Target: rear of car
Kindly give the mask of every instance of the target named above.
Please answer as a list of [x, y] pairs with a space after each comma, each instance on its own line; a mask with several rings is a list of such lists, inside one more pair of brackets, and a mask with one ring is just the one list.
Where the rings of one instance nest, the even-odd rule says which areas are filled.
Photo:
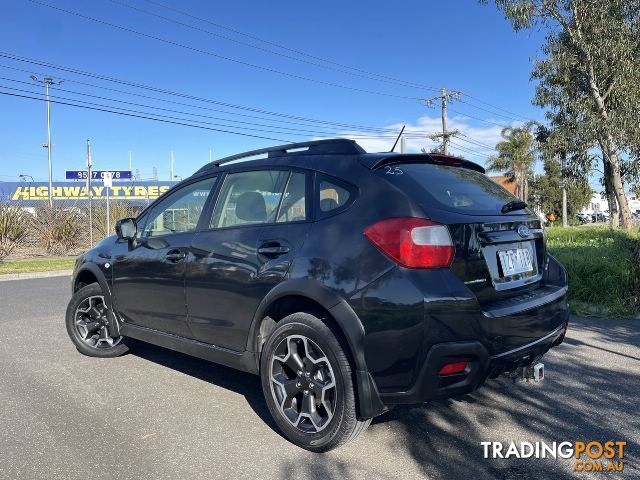
[[385, 403], [411, 403], [469, 392], [479, 386], [485, 379], [532, 365], [550, 348], [562, 341], [568, 320], [568, 309], [566, 301], [567, 277], [564, 268], [547, 252], [544, 229], [539, 217], [510, 193], [487, 177], [478, 165], [446, 156], [400, 155], [379, 159], [369, 164], [373, 174], [396, 191], [402, 191], [411, 202], [410, 208], [396, 217], [381, 219], [365, 229], [365, 236], [379, 249], [397, 264], [402, 275], [423, 297], [425, 334], [422, 344], [422, 361], [412, 376], [410, 385], [400, 391], [380, 392]]

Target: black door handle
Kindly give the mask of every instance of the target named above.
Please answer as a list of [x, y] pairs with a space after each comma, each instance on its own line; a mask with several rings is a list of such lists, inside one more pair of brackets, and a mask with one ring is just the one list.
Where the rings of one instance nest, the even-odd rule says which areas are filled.
[[182, 251], [178, 250], [170, 250], [166, 255], [166, 260], [172, 263], [176, 263], [181, 261], [185, 259], [186, 257], [186, 253]]
[[257, 249], [258, 253], [269, 257], [276, 257], [288, 253], [290, 250], [288, 246], [280, 245], [275, 245], [271, 244], [273, 245], [268, 245], [262, 246]]

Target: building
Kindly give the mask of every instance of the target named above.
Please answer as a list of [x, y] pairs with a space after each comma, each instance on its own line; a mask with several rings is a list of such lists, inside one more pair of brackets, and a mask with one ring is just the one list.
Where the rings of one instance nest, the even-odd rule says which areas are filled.
[[[589, 215], [597, 213], [609, 213], [609, 208], [608, 203], [605, 197], [599, 193], [594, 193], [589, 203], [585, 209], [580, 212]], [[640, 214], [640, 199], [635, 193], [628, 192], [626, 195], [631, 212]]]
[[516, 183], [509, 180], [509, 177], [505, 176], [490, 176], [491, 179], [513, 194], [515, 194], [515, 191]]

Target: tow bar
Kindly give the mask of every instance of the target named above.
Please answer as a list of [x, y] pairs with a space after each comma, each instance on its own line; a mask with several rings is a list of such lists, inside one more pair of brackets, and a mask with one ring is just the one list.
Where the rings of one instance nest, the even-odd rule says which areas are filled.
[[536, 382], [541, 382], [544, 378], [544, 365], [541, 361], [524, 367], [519, 367], [515, 370], [506, 374], [510, 378], [514, 380], [523, 380], [527, 382], [531, 381]]

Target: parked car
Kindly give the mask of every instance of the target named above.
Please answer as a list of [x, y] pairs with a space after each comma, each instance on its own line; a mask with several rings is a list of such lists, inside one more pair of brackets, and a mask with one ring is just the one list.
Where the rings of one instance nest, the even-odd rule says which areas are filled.
[[583, 224], [590, 223], [591, 219], [590, 215], [583, 213], [580, 213], [576, 214], [576, 219], [577, 219], [579, 223]]
[[[72, 284], [73, 294], [65, 317], [70, 338], [81, 353], [97, 357], [116, 357], [128, 351], [131, 337], [259, 375], [267, 407], [287, 440], [315, 452], [327, 451], [349, 441], [367, 428], [372, 418], [399, 404], [411, 404], [466, 394], [501, 374], [539, 379], [543, 373], [540, 357], [563, 340], [567, 326], [567, 273], [547, 251], [540, 219], [525, 204], [487, 177], [479, 165], [457, 158], [434, 154], [368, 153], [350, 140], [325, 140], [258, 150], [212, 162], [156, 200], [137, 217], [118, 221], [116, 233], [76, 259]], [[249, 160], [259, 154], [267, 158]]]
[[597, 212], [593, 214], [592, 214], [591, 218], [593, 223], [603, 222], [607, 222], [609, 218], [609, 217], [608, 213], [602, 212]]

